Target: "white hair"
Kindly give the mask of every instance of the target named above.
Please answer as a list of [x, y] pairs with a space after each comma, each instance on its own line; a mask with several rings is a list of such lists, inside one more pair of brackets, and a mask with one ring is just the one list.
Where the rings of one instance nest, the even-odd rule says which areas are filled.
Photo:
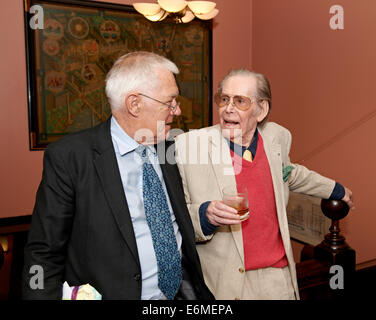
[[106, 76], [106, 92], [112, 111], [119, 110], [124, 104], [124, 100], [127, 94], [132, 91], [141, 91], [153, 89], [158, 85], [158, 74], [161, 69], [166, 69], [175, 74], [180, 73], [177, 67], [173, 62], [162, 56], [149, 52], [139, 51], [129, 53], [122, 56], [116, 61]]

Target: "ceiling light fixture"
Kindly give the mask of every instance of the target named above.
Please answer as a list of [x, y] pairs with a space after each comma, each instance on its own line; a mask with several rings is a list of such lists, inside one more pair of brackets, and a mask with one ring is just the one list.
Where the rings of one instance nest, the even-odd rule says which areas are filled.
[[158, 0], [158, 3], [134, 3], [133, 7], [146, 18], [152, 21], [161, 21], [168, 16], [172, 17], [176, 23], [187, 23], [191, 21], [196, 17], [202, 20], [209, 20], [215, 17], [219, 12], [219, 10], [215, 8], [216, 3], [211, 1], [196, 1], [174, 0]]

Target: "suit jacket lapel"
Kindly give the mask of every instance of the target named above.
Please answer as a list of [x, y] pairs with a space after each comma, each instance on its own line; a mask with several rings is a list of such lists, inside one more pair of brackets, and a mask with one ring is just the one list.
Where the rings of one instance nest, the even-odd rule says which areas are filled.
[[283, 194], [283, 181], [282, 166], [281, 145], [276, 142], [267, 134], [263, 131], [259, 130], [263, 140], [265, 153], [268, 159], [270, 169], [272, 178], [275, 197], [278, 220], [282, 237], [284, 243], [286, 248], [287, 243], [285, 237], [285, 230], [288, 230], [288, 226], [284, 208], [285, 206]]
[[[227, 141], [222, 135], [219, 124], [218, 126], [215, 126], [216, 130], [216, 134], [209, 134], [209, 151], [209, 157], [215, 173], [218, 184], [218, 186], [222, 189], [227, 186], [231, 187], [235, 190], [237, 189], [235, 176], [234, 169], [232, 164], [232, 160], [229, 147]], [[241, 222], [240, 224], [232, 225], [230, 227], [234, 241], [235, 243], [242, 261], [244, 262], [244, 253], [242, 231]]]
[[117, 161], [112, 142], [110, 130], [111, 117], [107, 122], [98, 127], [97, 134], [95, 138], [95, 144], [94, 149], [96, 152], [93, 161], [109, 205], [116, 222], [123, 237], [138, 264], [139, 260], [137, 248], [133, 227], [122, 183]]
[[[185, 201], [183, 188], [180, 180], [180, 176], [177, 168], [175, 164], [174, 152], [174, 146], [172, 142], [164, 141], [159, 144], [160, 145], [155, 145], [163, 177], [169, 197], [172, 208], [178, 224], [179, 228], [181, 232], [186, 229], [187, 223], [190, 223], [189, 218], [189, 213], [183, 214], [184, 207]], [[168, 157], [171, 156], [171, 159]]]

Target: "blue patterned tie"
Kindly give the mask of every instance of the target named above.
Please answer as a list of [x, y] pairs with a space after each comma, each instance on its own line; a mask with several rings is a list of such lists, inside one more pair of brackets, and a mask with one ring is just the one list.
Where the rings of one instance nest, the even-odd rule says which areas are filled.
[[166, 196], [159, 178], [151, 163], [148, 160], [145, 146], [139, 146], [135, 151], [140, 155], [143, 162], [143, 194], [146, 219], [150, 229], [154, 248], [157, 260], [158, 270], [158, 285], [161, 290], [168, 299], [173, 300], [180, 286], [182, 275], [180, 254], [178, 250], [177, 244]]

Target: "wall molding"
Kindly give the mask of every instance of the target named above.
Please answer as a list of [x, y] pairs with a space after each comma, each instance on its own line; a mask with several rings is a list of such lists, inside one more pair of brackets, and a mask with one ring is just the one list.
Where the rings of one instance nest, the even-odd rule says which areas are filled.
[[4, 218], [0, 218], [0, 234], [7, 234], [17, 232], [28, 231], [30, 227], [31, 221], [31, 215], [27, 215], [25, 216], [21, 216]]

